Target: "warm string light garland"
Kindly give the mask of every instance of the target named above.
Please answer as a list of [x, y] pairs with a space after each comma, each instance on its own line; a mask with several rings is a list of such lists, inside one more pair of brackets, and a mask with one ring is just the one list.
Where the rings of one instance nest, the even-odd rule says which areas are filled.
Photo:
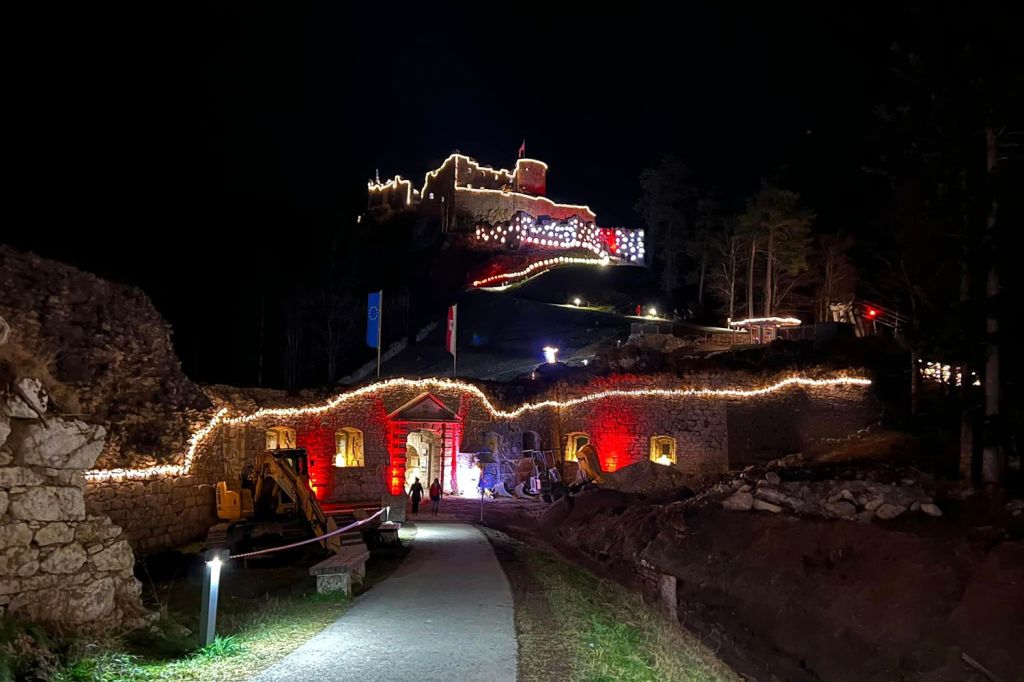
[[466, 155], [455, 153], [448, 156], [437, 169], [425, 173], [422, 190], [413, 190], [411, 181], [403, 179], [398, 175], [386, 182], [372, 181], [368, 182], [368, 189], [372, 192], [384, 192], [404, 186], [406, 191], [405, 205], [411, 205], [414, 195], [418, 195], [419, 199], [428, 196], [427, 190], [429, 183], [447, 169], [450, 163], [455, 162], [455, 174], [454, 189], [458, 192], [495, 193], [505, 196], [518, 197], [548, 205], [552, 209], [560, 209], [575, 210], [586, 213], [591, 221], [596, 220], [596, 215], [587, 205], [559, 204], [546, 197], [504, 189], [482, 188], [473, 188], [470, 184], [461, 182], [458, 176], [458, 165], [460, 160], [465, 161], [470, 170], [483, 175], [492, 174], [494, 181], [514, 186], [520, 165], [525, 162], [536, 163], [547, 169], [547, 164], [539, 160], [527, 159], [517, 159], [516, 170], [496, 169], [482, 165]]
[[411, 204], [413, 191], [411, 181], [403, 179], [398, 175], [384, 183], [369, 181], [368, 186], [369, 192], [386, 192], [404, 186], [406, 194], [405, 203], [407, 205]]
[[[513, 198], [521, 198], [526, 201], [546, 205], [550, 210], [565, 209], [586, 215], [590, 221], [596, 220], [596, 215], [588, 205], [565, 204], [557, 203], [546, 197], [508, 190], [500, 189], [474, 188], [467, 186], [455, 186], [456, 193], [482, 194]], [[543, 209], [536, 211], [540, 214]]]
[[514, 272], [497, 274], [472, 282], [473, 287], [501, 290], [512, 285], [508, 284], [492, 287], [488, 285], [504, 280], [515, 279], [527, 276], [542, 268], [547, 268], [565, 264], [583, 264], [607, 266], [610, 262], [608, 258], [595, 258], [569, 257], [560, 256], [537, 261], [532, 263], [522, 270]]
[[790, 317], [764, 317], [760, 318], [752, 318], [741, 320], [729, 321], [729, 327], [737, 326], [736, 327], [746, 326], [750, 324], [769, 323], [773, 322], [781, 325], [794, 326], [802, 324], [801, 319]]
[[182, 465], [160, 465], [137, 469], [92, 470], [85, 473], [86, 479], [92, 481], [144, 479], [162, 475], [186, 475], [190, 472], [199, 448], [218, 426], [244, 425], [261, 419], [301, 417], [326, 413], [345, 403], [370, 394], [395, 388], [454, 390], [470, 394], [479, 399], [485, 410], [495, 419], [514, 419], [527, 412], [551, 408], [568, 408], [608, 398], [639, 398], [644, 397], [718, 399], [725, 398], [746, 399], [764, 396], [796, 386], [807, 387], [870, 386], [872, 382], [867, 378], [839, 376], [827, 379], [816, 379], [793, 376], [759, 388], [735, 389], [693, 388], [669, 389], [612, 389], [560, 401], [552, 400], [524, 404], [514, 410], [506, 411], [495, 406], [483, 390], [473, 384], [451, 379], [392, 379], [372, 384], [334, 397], [321, 404], [295, 408], [263, 408], [251, 413], [227, 418], [227, 408], [223, 408], [205, 425], [192, 435]]

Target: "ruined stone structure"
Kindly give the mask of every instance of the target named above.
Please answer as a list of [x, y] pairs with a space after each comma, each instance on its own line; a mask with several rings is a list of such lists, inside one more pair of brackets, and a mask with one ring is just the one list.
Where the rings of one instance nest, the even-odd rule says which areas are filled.
[[11, 325], [9, 348], [21, 348], [23, 361], [34, 363], [32, 375], [45, 383], [53, 401], [62, 412], [84, 415], [87, 421], [104, 425], [108, 433], [97, 466], [104, 468], [162, 462], [181, 454], [195, 425], [212, 416], [209, 399], [182, 372], [171, 342], [171, 329], [145, 294], [137, 288], [114, 283], [67, 265], [0, 245], [0, 315]]
[[[39, 381], [32, 378], [15, 378], [6, 386], [0, 386], [0, 615], [9, 613], [38, 622], [48, 622], [79, 630], [94, 631], [137, 627], [149, 620], [140, 602], [141, 585], [133, 573], [135, 557], [122, 529], [105, 516], [87, 513], [83, 472], [93, 466], [104, 445], [105, 427], [48, 414], [49, 397]], [[11, 365], [2, 362], [6, 372], [11, 372]]]

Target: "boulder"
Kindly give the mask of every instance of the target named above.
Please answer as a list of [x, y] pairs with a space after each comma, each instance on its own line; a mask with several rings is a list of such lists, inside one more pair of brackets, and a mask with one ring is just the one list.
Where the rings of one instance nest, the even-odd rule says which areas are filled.
[[721, 503], [724, 509], [736, 511], [746, 511], [751, 509], [754, 504], [754, 500], [753, 495], [748, 492], [736, 492]]
[[4, 466], [0, 468], [0, 488], [6, 488], [8, 489], [20, 486], [28, 487], [41, 485], [44, 481], [43, 477], [38, 474], [30, 468], [17, 466]]
[[21, 420], [12, 424], [12, 432], [8, 440], [18, 464], [33, 465], [63, 469], [90, 469], [102, 450], [106, 431], [102, 426], [89, 424], [81, 421], [48, 417], [44, 423], [39, 420]]
[[81, 625], [101, 626], [104, 617], [109, 615], [115, 609], [115, 583], [110, 577], [71, 587], [19, 593], [11, 602], [9, 606], [10, 613], [17, 613], [30, 620], [44, 622], [57, 622]]
[[77, 543], [73, 543], [59, 547], [49, 554], [41, 563], [40, 567], [43, 572], [59, 574], [68, 574], [76, 572], [86, 561], [87, 555], [83, 547]]
[[938, 506], [932, 503], [924, 503], [926, 504], [921, 504], [920, 509], [921, 511], [930, 516], [937, 517], [942, 517], [942, 512]]
[[782, 491], [772, 488], [759, 488], [756, 493], [756, 497], [771, 503], [779, 505], [795, 506], [796, 501]]
[[47, 486], [38, 486], [29, 488], [16, 496], [11, 495], [10, 512], [15, 519], [46, 521], [85, 519], [85, 508], [83, 491], [79, 488]]
[[878, 507], [875, 513], [877, 517], [883, 520], [889, 520], [897, 517], [904, 513], [907, 509], [905, 506], [886, 503]]
[[774, 513], [778, 513], [783, 511], [782, 507], [778, 505], [767, 502], [761, 499], [754, 499], [752, 506], [754, 510], [768, 511]]
[[8, 492], [0, 490], [0, 517], [3, 517], [7, 510], [9, 505]]
[[770, 484], [774, 485], [778, 485], [781, 481], [780, 477], [777, 473], [773, 472], [767, 472], [765, 475], [765, 480], [767, 480]]
[[130, 569], [134, 567], [135, 559], [132, 550], [127, 541], [122, 540], [115, 543], [90, 557], [90, 560], [96, 569], [102, 571], [113, 571]]
[[65, 544], [71, 542], [74, 538], [75, 530], [65, 523], [61, 522], [54, 522], [45, 525], [35, 533], [35, 541], [37, 545], [44, 546], [54, 544]]
[[4, 444], [11, 430], [9, 418], [4, 414], [0, 413], [0, 447]]
[[37, 417], [39, 413], [45, 413], [48, 405], [48, 393], [40, 380], [33, 378], [21, 378], [15, 384], [18, 390], [10, 390], [0, 402], [0, 412], [14, 418], [27, 419], [32, 419]]
[[824, 508], [829, 512], [837, 516], [844, 518], [851, 518], [856, 514], [857, 510], [854, 504], [845, 500], [838, 500], [840, 501], [829, 502], [825, 503]]
[[864, 510], [875, 512], [885, 501], [881, 498], [875, 498], [867, 501], [864, 505]]

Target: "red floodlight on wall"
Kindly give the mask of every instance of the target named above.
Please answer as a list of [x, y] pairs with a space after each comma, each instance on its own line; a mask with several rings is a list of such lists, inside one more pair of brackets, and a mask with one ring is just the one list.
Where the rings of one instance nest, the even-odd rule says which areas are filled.
[[866, 314], [868, 318], [873, 318], [877, 317], [878, 313], [878, 310], [874, 308], [870, 307], [868, 307], [866, 311]]

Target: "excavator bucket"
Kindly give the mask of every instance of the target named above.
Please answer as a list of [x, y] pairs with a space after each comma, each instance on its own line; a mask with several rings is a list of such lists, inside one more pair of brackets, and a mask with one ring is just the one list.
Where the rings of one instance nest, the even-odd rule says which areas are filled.
[[579, 474], [582, 482], [589, 482], [600, 483], [603, 479], [602, 477], [603, 473], [596, 450], [589, 442], [577, 451], [577, 461], [579, 468]]

